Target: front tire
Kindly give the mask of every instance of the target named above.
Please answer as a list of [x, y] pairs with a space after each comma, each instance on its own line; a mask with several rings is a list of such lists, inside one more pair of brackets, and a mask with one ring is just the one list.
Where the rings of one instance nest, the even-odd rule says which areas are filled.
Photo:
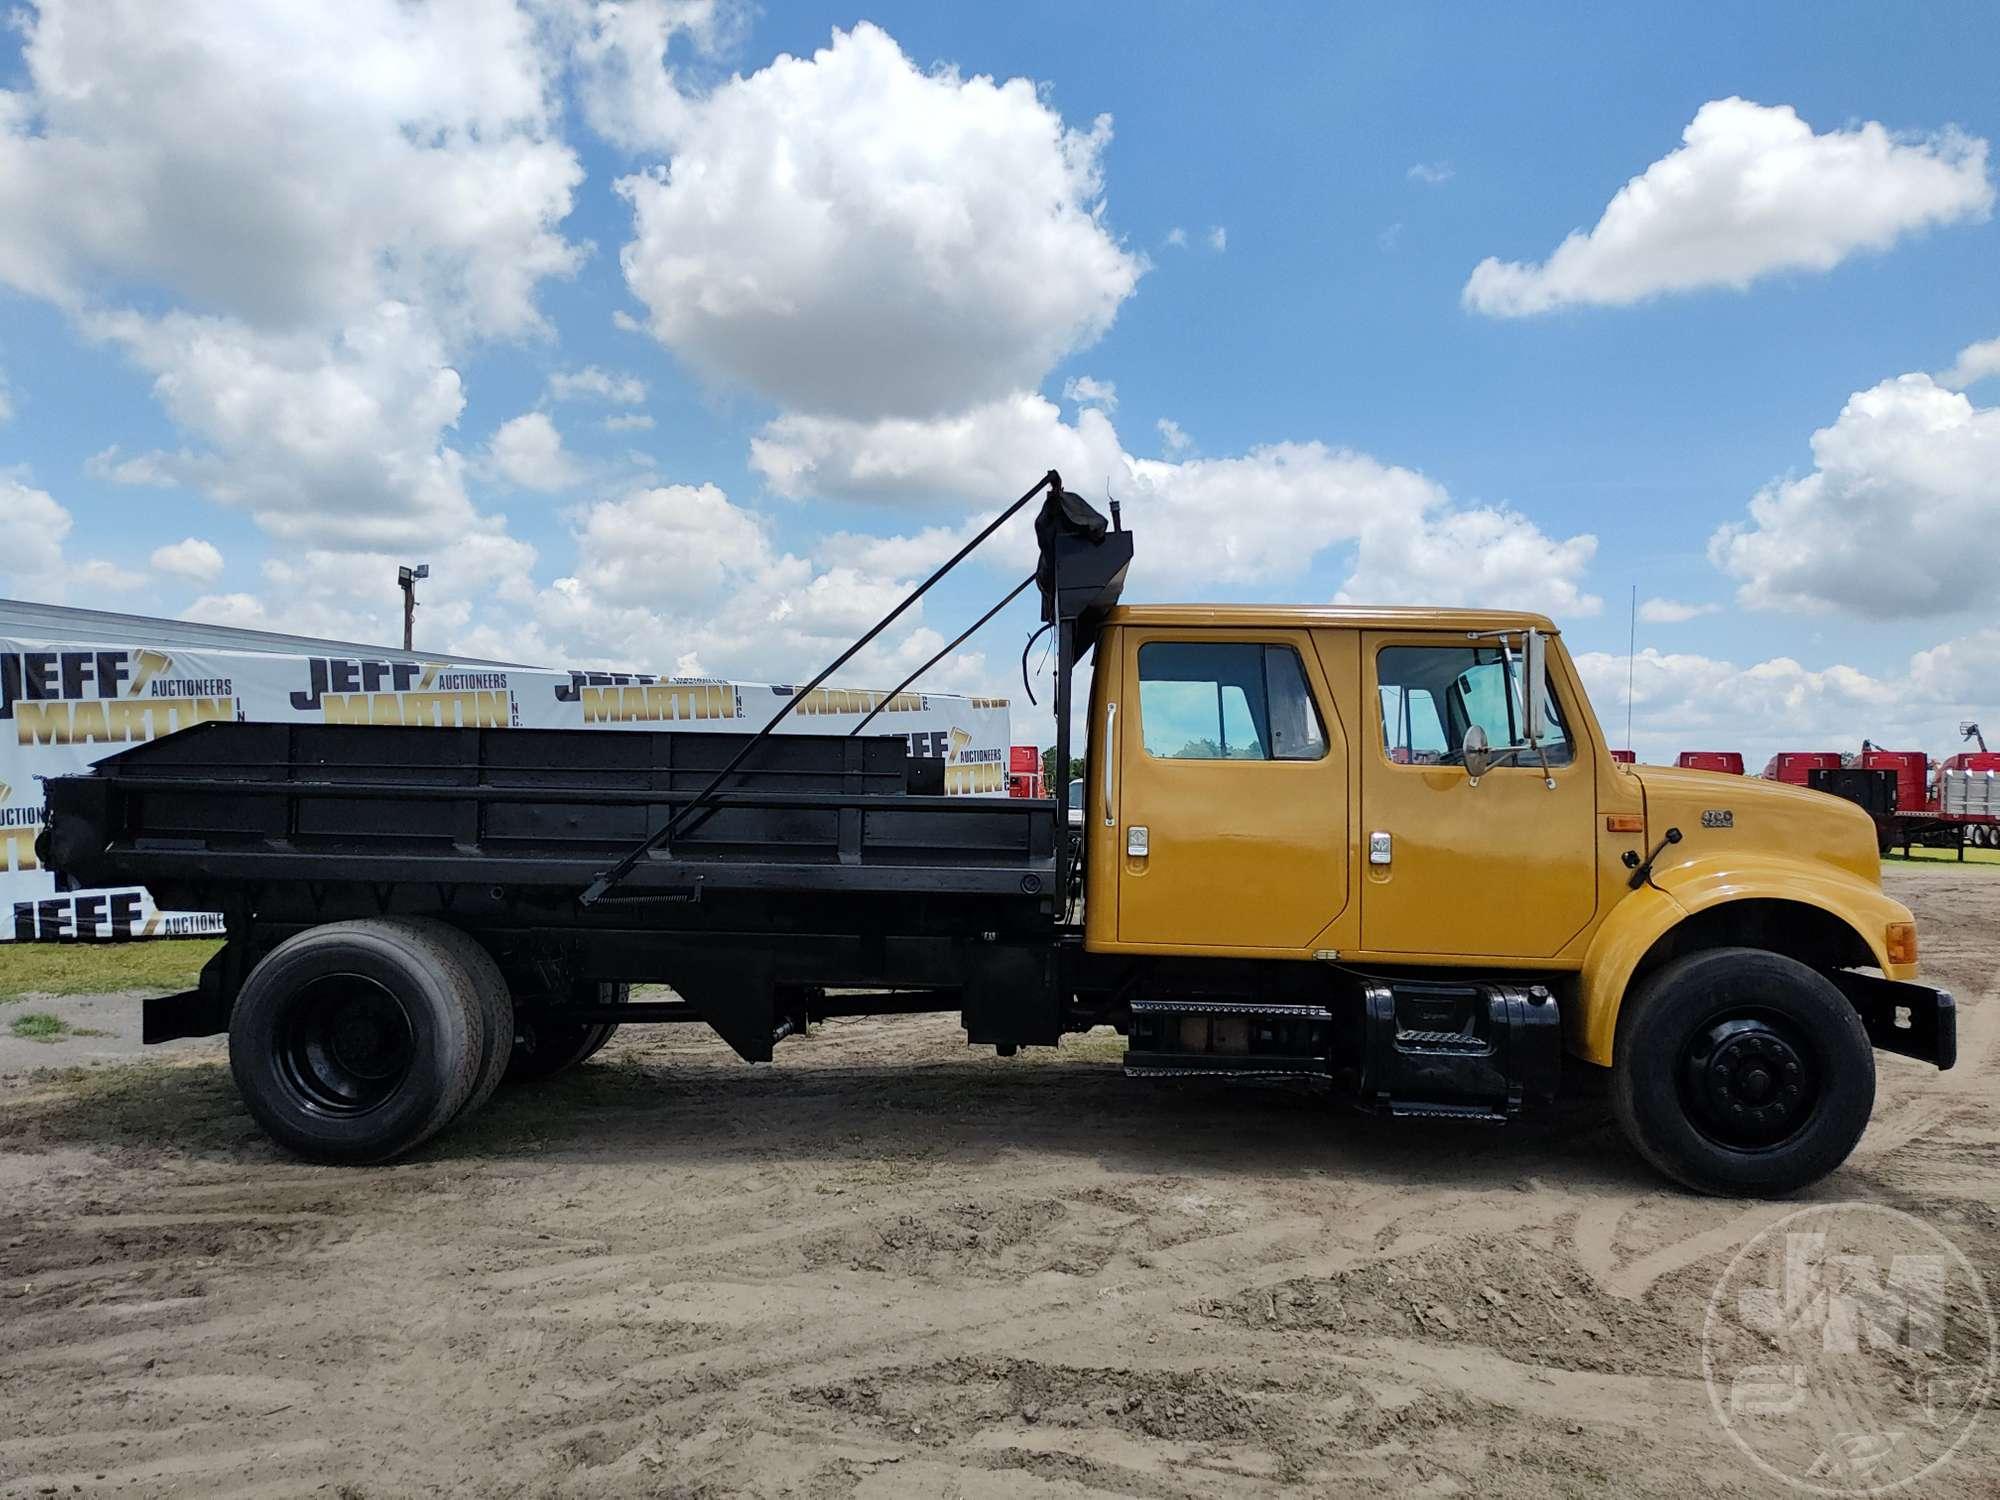
[[505, 1057], [505, 1047], [488, 1045], [499, 1019], [463, 936], [434, 923], [403, 919], [366, 919], [333, 923], [302, 932], [279, 944], [254, 967], [237, 996], [230, 1025], [230, 1066], [248, 1110], [275, 1140], [298, 1155], [327, 1163], [360, 1164], [385, 1161], [419, 1146], [452, 1119], [485, 1084], [493, 1052]]
[[1875, 1088], [1874, 1052], [1860, 1019], [1841, 992], [1821, 974], [1790, 958], [1756, 949], [1717, 948], [1676, 958], [1642, 980], [1623, 1004], [1616, 1033], [1612, 1091], [1614, 1110], [1632, 1145], [1661, 1172], [1696, 1191], [1728, 1196], [1771, 1196], [1793, 1192], [1825, 1176], [1843, 1163], [1863, 1134], [1872, 1112]]

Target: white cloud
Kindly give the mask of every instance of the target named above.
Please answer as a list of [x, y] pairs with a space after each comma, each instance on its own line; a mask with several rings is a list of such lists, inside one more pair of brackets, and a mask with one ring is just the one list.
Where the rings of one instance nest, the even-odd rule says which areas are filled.
[[1934, 376], [1936, 383], [1951, 389], [1961, 390], [1980, 381], [2000, 374], [2000, 337], [1969, 345], [1960, 351], [1952, 368]]
[[604, 430], [610, 432], [651, 430], [655, 425], [654, 419], [649, 415], [642, 413], [623, 413], [604, 418], [598, 425]]
[[4, 372], [0, 372], [0, 425], [4, 425], [12, 420], [14, 414], [14, 410]]
[[1164, 237], [1164, 242], [1168, 247], [1185, 249], [1189, 243], [1187, 231], [1182, 226], [1174, 226], [1169, 229]]
[[637, 376], [606, 371], [594, 364], [581, 369], [552, 372], [547, 381], [547, 396], [554, 402], [591, 399], [614, 405], [639, 405], [647, 398], [647, 385]]
[[1167, 418], [1159, 418], [1155, 424], [1163, 448], [1168, 455], [1178, 457], [1188, 452], [1194, 443], [1177, 421]]
[[631, 151], [669, 148], [685, 127], [689, 110], [686, 81], [673, 56], [676, 50], [699, 59], [727, 49], [737, 38], [749, 7], [716, 0], [568, 0], [550, 7], [551, 18], [564, 29], [586, 121], [604, 138]]
[[[528, 598], [517, 625], [485, 624], [459, 636], [459, 650], [511, 659], [733, 675], [756, 680], [789, 681], [830, 658], [908, 593], [912, 572], [933, 566], [959, 543], [941, 532], [909, 539], [838, 536], [824, 540], [810, 558], [777, 548], [765, 523], [711, 485], [644, 487], [584, 508], [576, 517], [574, 571]], [[944, 645], [944, 637], [924, 623], [919, 606], [854, 661], [843, 680], [888, 686]], [[1005, 691], [1005, 682], [976, 650], [955, 652], [924, 680], [940, 690]]]
[[762, 526], [752, 514], [734, 506], [714, 485], [661, 487], [639, 491], [621, 500], [597, 502], [586, 509], [578, 536], [578, 572], [589, 579], [593, 592], [612, 604], [649, 604], [669, 597], [703, 605], [719, 601], [741, 584], [769, 573], [779, 563]]
[[1693, 603], [1661, 597], [1647, 598], [1638, 607], [1638, 619], [1655, 624], [1676, 624], [1719, 612], [1722, 606], [1712, 603]]
[[224, 572], [223, 554], [211, 543], [200, 538], [188, 537], [179, 542], [159, 547], [152, 552], [149, 561], [155, 571], [193, 582], [205, 584], [214, 582]]
[[138, 284], [266, 328], [295, 328], [364, 314], [385, 296], [430, 306], [452, 330], [507, 334], [539, 326], [532, 295], [539, 279], [572, 271], [579, 253], [555, 231], [583, 171], [559, 139], [549, 60], [537, 48], [533, 18], [511, 5], [406, 6], [391, 0], [307, 0], [262, 12], [223, 0], [157, 5], [135, 0], [70, 5], [55, 0], [22, 22], [27, 90], [0, 97], [0, 282], [69, 307]]
[[489, 446], [489, 458], [495, 470], [508, 482], [522, 488], [550, 492], [566, 489], [580, 480], [580, 471], [565, 449], [558, 429], [544, 411], [529, 411], [507, 421], [496, 430]]
[[1089, 376], [1076, 376], [1066, 380], [1063, 389], [1063, 398], [1077, 404], [1087, 404], [1099, 406], [1108, 413], [1116, 411], [1118, 403], [1115, 382], [1101, 381]]
[[1983, 607], [2000, 600], [2000, 582], [1983, 545], [2000, 513], [2000, 407], [1980, 407], [1922, 374], [1905, 374], [1850, 397], [1835, 423], [1812, 434], [1813, 472], [1772, 482], [1750, 501], [1748, 521], [1723, 526], [1708, 543], [1711, 561], [1740, 581], [1739, 600], [1754, 608], [1841, 611], [1871, 619], [1915, 618]]
[[182, 483], [252, 515], [278, 549], [265, 567], [268, 623], [321, 633], [391, 639], [394, 629], [393, 565], [426, 554], [441, 565], [422, 619], [436, 630], [462, 627], [481, 603], [522, 596], [534, 553], [468, 497], [465, 459], [449, 440], [465, 404], [456, 362], [481, 341], [546, 333], [535, 299], [541, 281], [573, 272], [584, 252], [559, 233], [583, 170], [560, 134], [559, 59], [544, 47], [551, 17], [509, 5], [318, 0], [263, 13], [220, 0], [159, 7], [132, 0], [73, 6], [56, 0], [25, 23], [25, 89], [0, 100], [0, 282], [65, 308], [86, 336], [112, 344], [152, 378], [155, 397], [190, 440], [179, 451], [99, 455], [91, 469], [123, 483]]
[[[1686, 748], [1741, 749], [1753, 770], [1779, 750], [1854, 750], [1862, 739], [1942, 753], [1955, 747], [1957, 721], [1992, 709], [1991, 684], [2000, 673], [2000, 630], [1986, 629], [1913, 654], [1904, 669], [1878, 677], [1840, 663], [1813, 670], [1786, 656], [1745, 665], [1705, 656], [1644, 650], [1630, 661], [1636, 739], [1644, 756], [1663, 760]], [[1601, 720], [1617, 741], [1622, 739], [1629, 659], [1622, 654], [1582, 653], [1576, 661]]]
[[1145, 267], [1103, 227], [1099, 159], [1111, 131], [1107, 116], [1085, 131], [1070, 129], [1027, 79], [964, 78], [949, 68], [921, 72], [887, 34], [864, 22], [806, 60], [787, 56], [685, 104], [685, 118], [667, 128], [669, 165], [618, 181], [633, 208], [635, 236], [621, 256], [628, 285], [647, 308], [650, 331], [707, 377], [744, 385], [790, 408], [855, 417], [935, 413], [1039, 381], [1056, 360], [1101, 336]]
[[7, 547], [0, 549], [0, 593], [45, 602], [96, 604], [103, 593], [128, 591], [143, 585], [144, 577], [102, 559], [73, 560], [65, 548], [74, 526], [73, 517], [49, 493], [0, 473], [0, 515], [6, 518]]
[[1568, 305], [1624, 305], [1668, 292], [1719, 286], [1741, 289], [1762, 276], [1784, 270], [1828, 270], [1856, 252], [1886, 250], [1902, 236], [1928, 227], [1987, 216], [1995, 198], [1986, 170], [1987, 143], [1950, 128], [1922, 140], [1898, 139], [1878, 122], [1815, 134], [1790, 106], [1768, 107], [1734, 97], [1703, 104], [1683, 134], [1684, 144], [1620, 188], [1593, 229], [1571, 233], [1545, 263], [1533, 264], [1485, 259], [1463, 288], [1466, 307], [1493, 316], [1525, 316]]
[[872, 422], [792, 413], [769, 422], [751, 446], [751, 465], [777, 493], [793, 499], [813, 496], [923, 504], [940, 500], [985, 504], [1012, 498], [1049, 467], [1060, 469], [1073, 487], [1113, 476], [1126, 463], [1115, 431], [1103, 410], [1091, 405], [1078, 410], [1074, 426], [1062, 422], [1060, 409], [1039, 394], [1016, 394], [938, 419], [890, 418]]
[[1455, 170], [1449, 161], [1440, 161], [1433, 163], [1417, 163], [1408, 168], [1406, 175], [1408, 180], [1430, 186], [1438, 186], [1448, 182], [1455, 176]]
[[84, 466], [87, 475], [105, 482], [128, 486], [144, 486], [160, 488], [177, 488], [180, 484], [179, 471], [194, 464], [191, 455], [152, 452], [128, 456], [115, 444], [88, 457]]
[[1354, 562], [1343, 593], [1377, 602], [1517, 604], [1571, 617], [1595, 613], [1602, 603], [1581, 585], [1597, 544], [1591, 535], [1552, 540], [1518, 514], [1500, 507], [1457, 508], [1442, 488], [1416, 472], [1318, 443], [1278, 443], [1224, 458], [1144, 459], [1126, 452], [1108, 415], [1084, 406], [1068, 424], [1055, 404], [1036, 394], [1020, 394], [936, 420], [893, 419], [872, 423], [792, 415], [772, 421], [753, 445], [752, 463], [777, 493], [906, 503], [998, 506], [1051, 466], [1080, 494], [1118, 496], [1128, 524], [1143, 533], [1146, 562], [1138, 587], [1271, 584], [1297, 578], [1326, 550], [1352, 548]]
[[1215, 225], [1210, 227], [1205, 237], [1209, 249], [1217, 253], [1226, 251], [1228, 238], [1226, 226]]
[[463, 487], [463, 458], [440, 441], [464, 409], [462, 386], [435, 335], [415, 310], [391, 302], [331, 339], [315, 334], [262, 334], [233, 320], [172, 313], [154, 319], [130, 312], [92, 317], [85, 326], [155, 375], [154, 392], [174, 421], [211, 445], [208, 452], [149, 454], [142, 473], [200, 486], [225, 504], [244, 508], [276, 539], [320, 547], [398, 547], [442, 539], [460, 528], [483, 531]]
[[1342, 602], [1529, 609], [1546, 613], [1559, 623], [1600, 613], [1602, 599], [1583, 588], [1582, 581], [1596, 552], [1597, 539], [1588, 533], [1561, 540], [1547, 536], [1531, 520], [1508, 508], [1483, 506], [1460, 510], [1438, 502], [1414, 515], [1372, 509], [1361, 523], [1354, 570], [1337, 597]]

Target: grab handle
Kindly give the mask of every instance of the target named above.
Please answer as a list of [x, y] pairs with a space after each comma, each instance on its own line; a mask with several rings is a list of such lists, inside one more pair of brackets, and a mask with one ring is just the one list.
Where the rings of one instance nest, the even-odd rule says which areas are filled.
[[1104, 737], [1102, 791], [1104, 827], [1115, 827], [1117, 820], [1114, 804], [1114, 769], [1116, 757], [1116, 740], [1115, 727], [1117, 704], [1112, 702], [1106, 704], [1106, 725]]

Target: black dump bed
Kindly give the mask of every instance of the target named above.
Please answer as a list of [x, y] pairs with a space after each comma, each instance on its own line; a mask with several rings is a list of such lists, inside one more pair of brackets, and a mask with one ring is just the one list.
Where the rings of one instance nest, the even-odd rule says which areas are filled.
[[[47, 858], [73, 886], [148, 885], [160, 905], [206, 910], [226, 888], [281, 883], [471, 882], [552, 897], [581, 889], [705, 790], [750, 736], [720, 733], [211, 723], [104, 758], [89, 773], [48, 782]], [[651, 851], [621, 884], [622, 894], [700, 896], [705, 892], [917, 892], [967, 896], [1036, 896], [1055, 890], [1058, 813], [1050, 800], [941, 795], [942, 762], [911, 759], [901, 737], [770, 736], [669, 842]]]

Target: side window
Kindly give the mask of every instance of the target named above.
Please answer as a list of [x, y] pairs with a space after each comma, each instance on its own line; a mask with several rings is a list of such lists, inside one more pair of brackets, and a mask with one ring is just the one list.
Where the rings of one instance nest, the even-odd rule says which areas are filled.
[[[1400, 764], [1461, 764], [1465, 730], [1474, 723], [1482, 727], [1502, 766], [1540, 766], [1540, 759], [1524, 740], [1525, 699], [1520, 652], [1504, 654], [1498, 645], [1471, 646], [1389, 646], [1378, 651], [1377, 668], [1385, 748], [1391, 761]], [[1541, 744], [1551, 766], [1570, 764], [1574, 754], [1552, 685], [1548, 690], [1549, 734]]]
[[1148, 755], [1164, 759], [1315, 760], [1326, 754], [1326, 740], [1297, 652], [1289, 646], [1219, 642], [1148, 642], [1139, 649], [1140, 711], [1143, 745]]

